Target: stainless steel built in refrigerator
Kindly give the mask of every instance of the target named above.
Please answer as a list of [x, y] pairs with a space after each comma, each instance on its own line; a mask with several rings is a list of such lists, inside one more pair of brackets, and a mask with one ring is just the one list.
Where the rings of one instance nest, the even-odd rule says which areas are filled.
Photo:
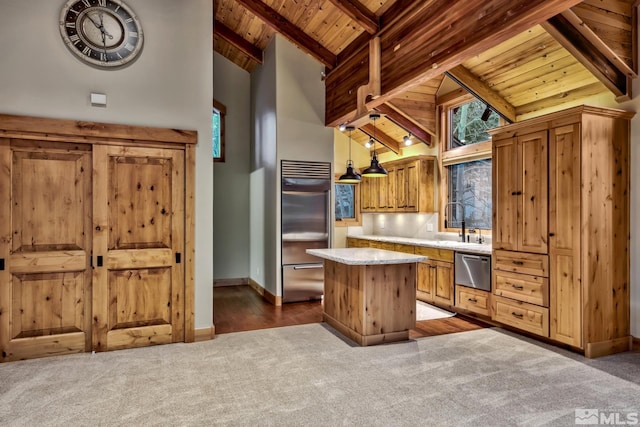
[[306, 253], [306, 249], [328, 248], [330, 244], [330, 193], [332, 185], [330, 163], [283, 161], [281, 166], [282, 176], [281, 188], [282, 246], [282, 290], [283, 302], [307, 301], [321, 298], [324, 290], [323, 261]]

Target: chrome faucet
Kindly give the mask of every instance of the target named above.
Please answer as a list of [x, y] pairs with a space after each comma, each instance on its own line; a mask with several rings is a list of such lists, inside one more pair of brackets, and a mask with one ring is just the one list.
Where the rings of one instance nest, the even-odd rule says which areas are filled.
[[[465, 215], [464, 204], [460, 202], [448, 202], [445, 206], [445, 230], [447, 227], [447, 208], [451, 206], [458, 205], [461, 207], [462, 211], [462, 220], [460, 221], [461, 227], [461, 232], [460, 236], [462, 242], [466, 242], [465, 229], [465, 219], [464, 221]], [[448, 210], [451, 212], [451, 209]]]

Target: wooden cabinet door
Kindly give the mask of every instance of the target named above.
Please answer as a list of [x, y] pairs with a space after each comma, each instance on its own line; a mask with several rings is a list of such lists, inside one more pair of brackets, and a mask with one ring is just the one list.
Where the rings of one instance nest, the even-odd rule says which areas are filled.
[[518, 166], [519, 170], [518, 214], [517, 251], [548, 254], [548, 146], [547, 131], [544, 130], [518, 137]]
[[379, 200], [378, 191], [377, 178], [369, 178], [363, 177], [360, 184], [361, 202], [361, 211], [366, 213], [377, 212]]
[[580, 125], [575, 124], [551, 130], [549, 148], [550, 171], [549, 188], [549, 224], [550, 280], [550, 338], [577, 347], [582, 348], [582, 291], [580, 267], [580, 214], [581, 210]]
[[436, 268], [436, 281], [434, 289], [434, 302], [443, 305], [450, 306], [454, 306], [454, 288], [453, 265], [452, 263], [438, 261], [434, 261]]
[[406, 165], [397, 165], [396, 168], [396, 209], [399, 211], [404, 211], [408, 205], [407, 194], [407, 180], [408, 178]]
[[394, 167], [387, 168], [387, 177], [374, 178], [378, 181], [379, 194], [378, 207], [378, 211], [387, 212], [391, 212], [395, 210], [395, 204], [396, 191], [395, 187], [396, 183], [396, 172]]
[[494, 249], [517, 250], [517, 198], [518, 184], [517, 161], [517, 138], [508, 139], [498, 140], [493, 141], [492, 164], [492, 179], [493, 229], [492, 244]]
[[0, 361], [6, 361], [86, 351], [90, 348], [91, 305], [91, 270], [89, 265], [91, 248], [91, 146], [2, 139], [0, 138], [0, 208], [2, 220], [0, 224], [0, 257], [3, 265], [0, 269]]
[[433, 263], [433, 261], [428, 261], [424, 262], [419, 262], [417, 272], [417, 298], [422, 301], [429, 302], [433, 302], [434, 289], [436, 280], [436, 267]]
[[184, 255], [184, 152], [180, 150], [107, 146], [94, 146], [94, 203], [93, 207], [94, 259], [93, 292], [93, 348], [100, 351], [182, 341], [184, 337], [184, 270], [182, 262]]
[[418, 162], [412, 162], [406, 166], [405, 188], [406, 196], [406, 202], [405, 211], [418, 212], [419, 179], [418, 172], [419, 174]]

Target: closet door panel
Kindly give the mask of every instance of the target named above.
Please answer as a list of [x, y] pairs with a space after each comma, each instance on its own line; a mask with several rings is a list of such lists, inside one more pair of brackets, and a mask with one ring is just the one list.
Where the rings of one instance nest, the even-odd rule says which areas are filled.
[[5, 361], [84, 351], [90, 347], [90, 282], [91, 276], [89, 263], [91, 251], [90, 213], [91, 205], [91, 146], [67, 145], [30, 141], [5, 139], [0, 146], [0, 167], [8, 176], [3, 177], [1, 197], [9, 203], [3, 203], [2, 212], [3, 222], [0, 243], [5, 268], [0, 274], [0, 332], [1, 361]]
[[114, 147], [96, 147], [94, 166], [96, 173], [96, 194], [94, 208], [95, 255], [103, 258], [96, 260], [95, 288], [97, 297], [94, 301], [98, 322], [94, 336], [94, 348], [99, 351], [180, 341], [184, 340], [184, 271], [182, 262], [184, 242], [184, 154], [181, 150]]

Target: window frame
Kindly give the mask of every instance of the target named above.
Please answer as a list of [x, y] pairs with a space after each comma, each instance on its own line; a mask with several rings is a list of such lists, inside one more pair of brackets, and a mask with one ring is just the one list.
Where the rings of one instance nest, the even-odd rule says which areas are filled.
[[[451, 129], [450, 116], [450, 111], [454, 108], [478, 98], [468, 92], [455, 98], [444, 101], [438, 105], [440, 120], [440, 134], [438, 163], [440, 180], [439, 191], [439, 231], [461, 233], [461, 228], [445, 227], [444, 223], [445, 217], [445, 208], [449, 200], [449, 166], [480, 160], [492, 159], [492, 142], [490, 138], [488, 141], [448, 149]], [[504, 118], [500, 117], [500, 126], [505, 124]], [[491, 229], [484, 229], [482, 230], [491, 233]]]
[[340, 219], [334, 218], [334, 225], [337, 227], [362, 226], [362, 221], [360, 209], [360, 184], [339, 182], [339, 178], [342, 174], [336, 173], [334, 177], [334, 185], [333, 206], [333, 210], [335, 214], [335, 205], [336, 201], [335, 186], [336, 184], [345, 185], [350, 185], [354, 187], [354, 210], [355, 218], [344, 219]]
[[[225, 118], [227, 110], [225, 105], [214, 99], [213, 100], [212, 116], [216, 112], [220, 118], [220, 157], [213, 157], [213, 162], [225, 162]], [[212, 136], [212, 145], [213, 143], [213, 134]], [[213, 152], [213, 146], [212, 149]]]

